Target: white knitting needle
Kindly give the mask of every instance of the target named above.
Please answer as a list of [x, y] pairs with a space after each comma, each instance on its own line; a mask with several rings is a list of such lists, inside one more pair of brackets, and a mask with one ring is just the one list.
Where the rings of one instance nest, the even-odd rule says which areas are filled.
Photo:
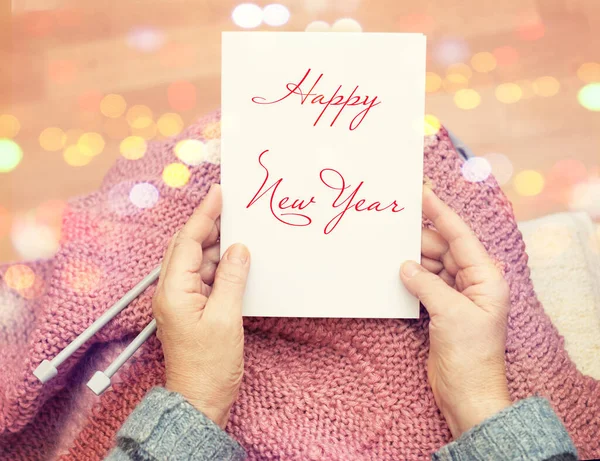
[[56, 376], [58, 372], [57, 368], [88, 340], [128, 305], [159, 277], [161, 266], [159, 265], [112, 306], [105, 312], [56, 356], [51, 360], [43, 360], [39, 366], [35, 369], [34, 374], [43, 384]]
[[156, 329], [156, 321], [154, 318], [119, 355], [104, 371], [97, 371], [87, 383], [87, 387], [91, 389], [96, 395], [100, 395], [110, 386], [112, 377], [123, 365], [141, 346], [154, 332]]

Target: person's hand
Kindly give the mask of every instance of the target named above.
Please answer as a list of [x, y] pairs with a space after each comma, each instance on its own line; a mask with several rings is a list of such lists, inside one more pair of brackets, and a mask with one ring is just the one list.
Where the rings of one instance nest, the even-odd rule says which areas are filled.
[[182, 229], [173, 237], [165, 254], [157, 288], [153, 301], [153, 313], [157, 323], [157, 335], [163, 346], [166, 370], [166, 389], [180, 393], [194, 406], [222, 428], [226, 427], [231, 407], [236, 399], [243, 374], [243, 354], [244, 336], [242, 316], [242, 303], [250, 262], [250, 255], [246, 247], [240, 244], [231, 245], [219, 263], [219, 218], [221, 211], [221, 187], [215, 184]]
[[423, 228], [422, 245], [422, 266], [412, 261], [405, 262], [401, 269], [401, 278], [407, 289], [420, 300], [429, 313], [430, 350], [428, 364], [428, 377], [436, 402], [447, 422], [454, 437], [458, 438], [462, 433], [501, 410], [511, 405], [505, 369], [505, 349], [507, 329], [507, 320], [510, 304], [508, 285], [480, 242], [466, 223], [428, 188], [423, 189], [423, 212], [433, 223], [437, 231]]

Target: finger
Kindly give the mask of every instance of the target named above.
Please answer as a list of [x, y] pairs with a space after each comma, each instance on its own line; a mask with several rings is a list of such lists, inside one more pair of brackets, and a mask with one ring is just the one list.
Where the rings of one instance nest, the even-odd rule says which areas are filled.
[[203, 282], [207, 285], [211, 285], [214, 281], [215, 272], [219, 262], [220, 254], [220, 245], [217, 243], [205, 249], [204, 248], [202, 265], [200, 270], [200, 274]]
[[431, 272], [435, 274], [437, 274], [442, 271], [444, 267], [441, 261], [435, 259], [431, 259], [425, 256], [422, 256], [421, 261], [421, 265], [426, 269]]
[[428, 311], [431, 317], [442, 314], [448, 309], [457, 304], [464, 301], [464, 297], [450, 286], [438, 276], [428, 271], [414, 261], [406, 261], [402, 266], [400, 273], [401, 279], [409, 292], [418, 298]]
[[203, 248], [206, 248], [211, 246], [218, 242], [220, 235], [220, 226], [221, 220], [220, 215], [215, 221], [214, 225], [209, 234], [203, 242]]
[[222, 197], [220, 185], [213, 184], [208, 193], [189, 219], [180, 232], [201, 244], [208, 240], [211, 236], [216, 242], [217, 234], [215, 238], [215, 227], [218, 232], [217, 219], [220, 215], [222, 207]]
[[435, 230], [427, 228], [422, 228], [421, 249], [422, 255], [434, 260], [442, 261], [443, 256], [448, 252], [449, 248], [447, 241]]
[[467, 224], [449, 207], [435, 195], [433, 191], [427, 187], [423, 187], [423, 212], [432, 222], [442, 237], [447, 241], [454, 260], [460, 269], [472, 266], [480, 266], [487, 265], [492, 263], [484, 247]]
[[217, 268], [211, 296], [209, 298], [206, 308], [210, 315], [221, 315], [228, 319], [236, 322], [240, 320], [242, 315], [243, 295], [244, 295], [250, 264], [250, 254], [247, 248], [241, 244], [234, 244], [226, 251]]
[[201, 267], [202, 261], [202, 251], [205, 241], [209, 238], [214, 238], [216, 242], [215, 234], [218, 238], [218, 229], [216, 223], [221, 211], [222, 201], [220, 186], [215, 184], [211, 188], [208, 194], [179, 232], [175, 241], [168, 265], [168, 272], [177, 277], [183, 274], [191, 274], [198, 273]]
[[159, 277], [159, 285], [163, 281], [166, 273], [167, 269], [173, 250], [178, 233], [177, 231], [170, 240], [169, 242], [163, 258], [161, 262], [161, 269]]
[[438, 270], [432, 270], [422, 262], [423, 266], [428, 270], [435, 273], [439, 273], [443, 267], [454, 278], [460, 269], [454, 259], [447, 242], [441, 234], [435, 230], [427, 228], [422, 229], [422, 241], [421, 250], [422, 254], [430, 260], [437, 260], [441, 262], [442, 267]]
[[454, 288], [456, 284], [455, 279], [456, 278], [445, 269], [444, 269], [437, 274], [444, 282], [446, 282], [450, 287]]

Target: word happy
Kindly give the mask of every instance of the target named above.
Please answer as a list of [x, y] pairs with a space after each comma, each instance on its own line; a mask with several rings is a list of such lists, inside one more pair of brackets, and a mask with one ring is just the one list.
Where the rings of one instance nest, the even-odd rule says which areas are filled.
[[[263, 162], [263, 157], [269, 150], [265, 150], [258, 156], [258, 162], [265, 171], [264, 181], [246, 207], [248, 209], [256, 204], [261, 198], [265, 197], [264, 201], [268, 201], [269, 209], [272, 216], [285, 225], [302, 227], [312, 224], [312, 219], [306, 211], [311, 205], [318, 204], [314, 195], [308, 198], [291, 198], [282, 191], [283, 178], [282, 177], [269, 184], [269, 171]], [[360, 196], [363, 180], [354, 189], [350, 184], [346, 184], [344, 176], [336, 170], [331, 168], [325, 168], [320, 171], [320, 180], [328, 188], [338, 193], [331, 205], [334, 211], [340, 210], [324, 227], [324, 234], [330, 234], [338, 225], [347, 212], [363, 212], [368, 211], [397, 213], [403, 210], [395, 200], [385, 206], [379, 201], [369, 202]]]
[[333, 127], [335, 123], [343, 112], [348, 108], [356, 108], [361, 109], [350, 122], [349, 129], [351, 131], [355, 130], [363, 121], [371, 109], [380, 104], [377, 97], [361, 96], [356, 94], [359, 88], [358, 84], [347, 97], [341, 94], [342, 86], [340, 84], [331, 97], [323, 94], [318, 93], [316, 88], [323, 77], [323, 72], [318, 76], [309, 91], [303, 92], [302, 85], [306, 88], [310, 85], [309, 77], [311, 71], [310, 67], [298, 83], [289, 83], [286, 85], [287, 93], [278, 99], [270, 101], [267, 101], [264, 97], [256, 96], [251, 99], [255, 104], [274, 104], [279, 103], [291, 96], [296, 95], [300, 96], [300, 105], [306, 104], [324, 106], [315, 121], [313, 127], [317, 125], [326, 112], [331, 107], [341, 106], [332, 120], [329, 126]]

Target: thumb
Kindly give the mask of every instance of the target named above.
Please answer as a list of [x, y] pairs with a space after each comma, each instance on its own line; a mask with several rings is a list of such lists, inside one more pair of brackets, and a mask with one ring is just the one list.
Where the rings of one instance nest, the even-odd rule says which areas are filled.
[[401, 268], [400, 274], [402, 281], [409, 292], [420, 300], [427, 310], [431, 317], [442, 313], [447, 310], [448, 306], [452, 306], [462, 301], [463, 296], [451, 287], [438, 276], [428, 271], [419, 264], [413, 261], [406, 261]]
[[208, 311], [213, 310], [218, 311], [230, 318], [237, 318], [241, 317], [243, 300], [250, 264], [250, 254], [246, 246], [238, 243], [230, 246], [224, 254], [216, 269], [213, 287], [206, 308]]

